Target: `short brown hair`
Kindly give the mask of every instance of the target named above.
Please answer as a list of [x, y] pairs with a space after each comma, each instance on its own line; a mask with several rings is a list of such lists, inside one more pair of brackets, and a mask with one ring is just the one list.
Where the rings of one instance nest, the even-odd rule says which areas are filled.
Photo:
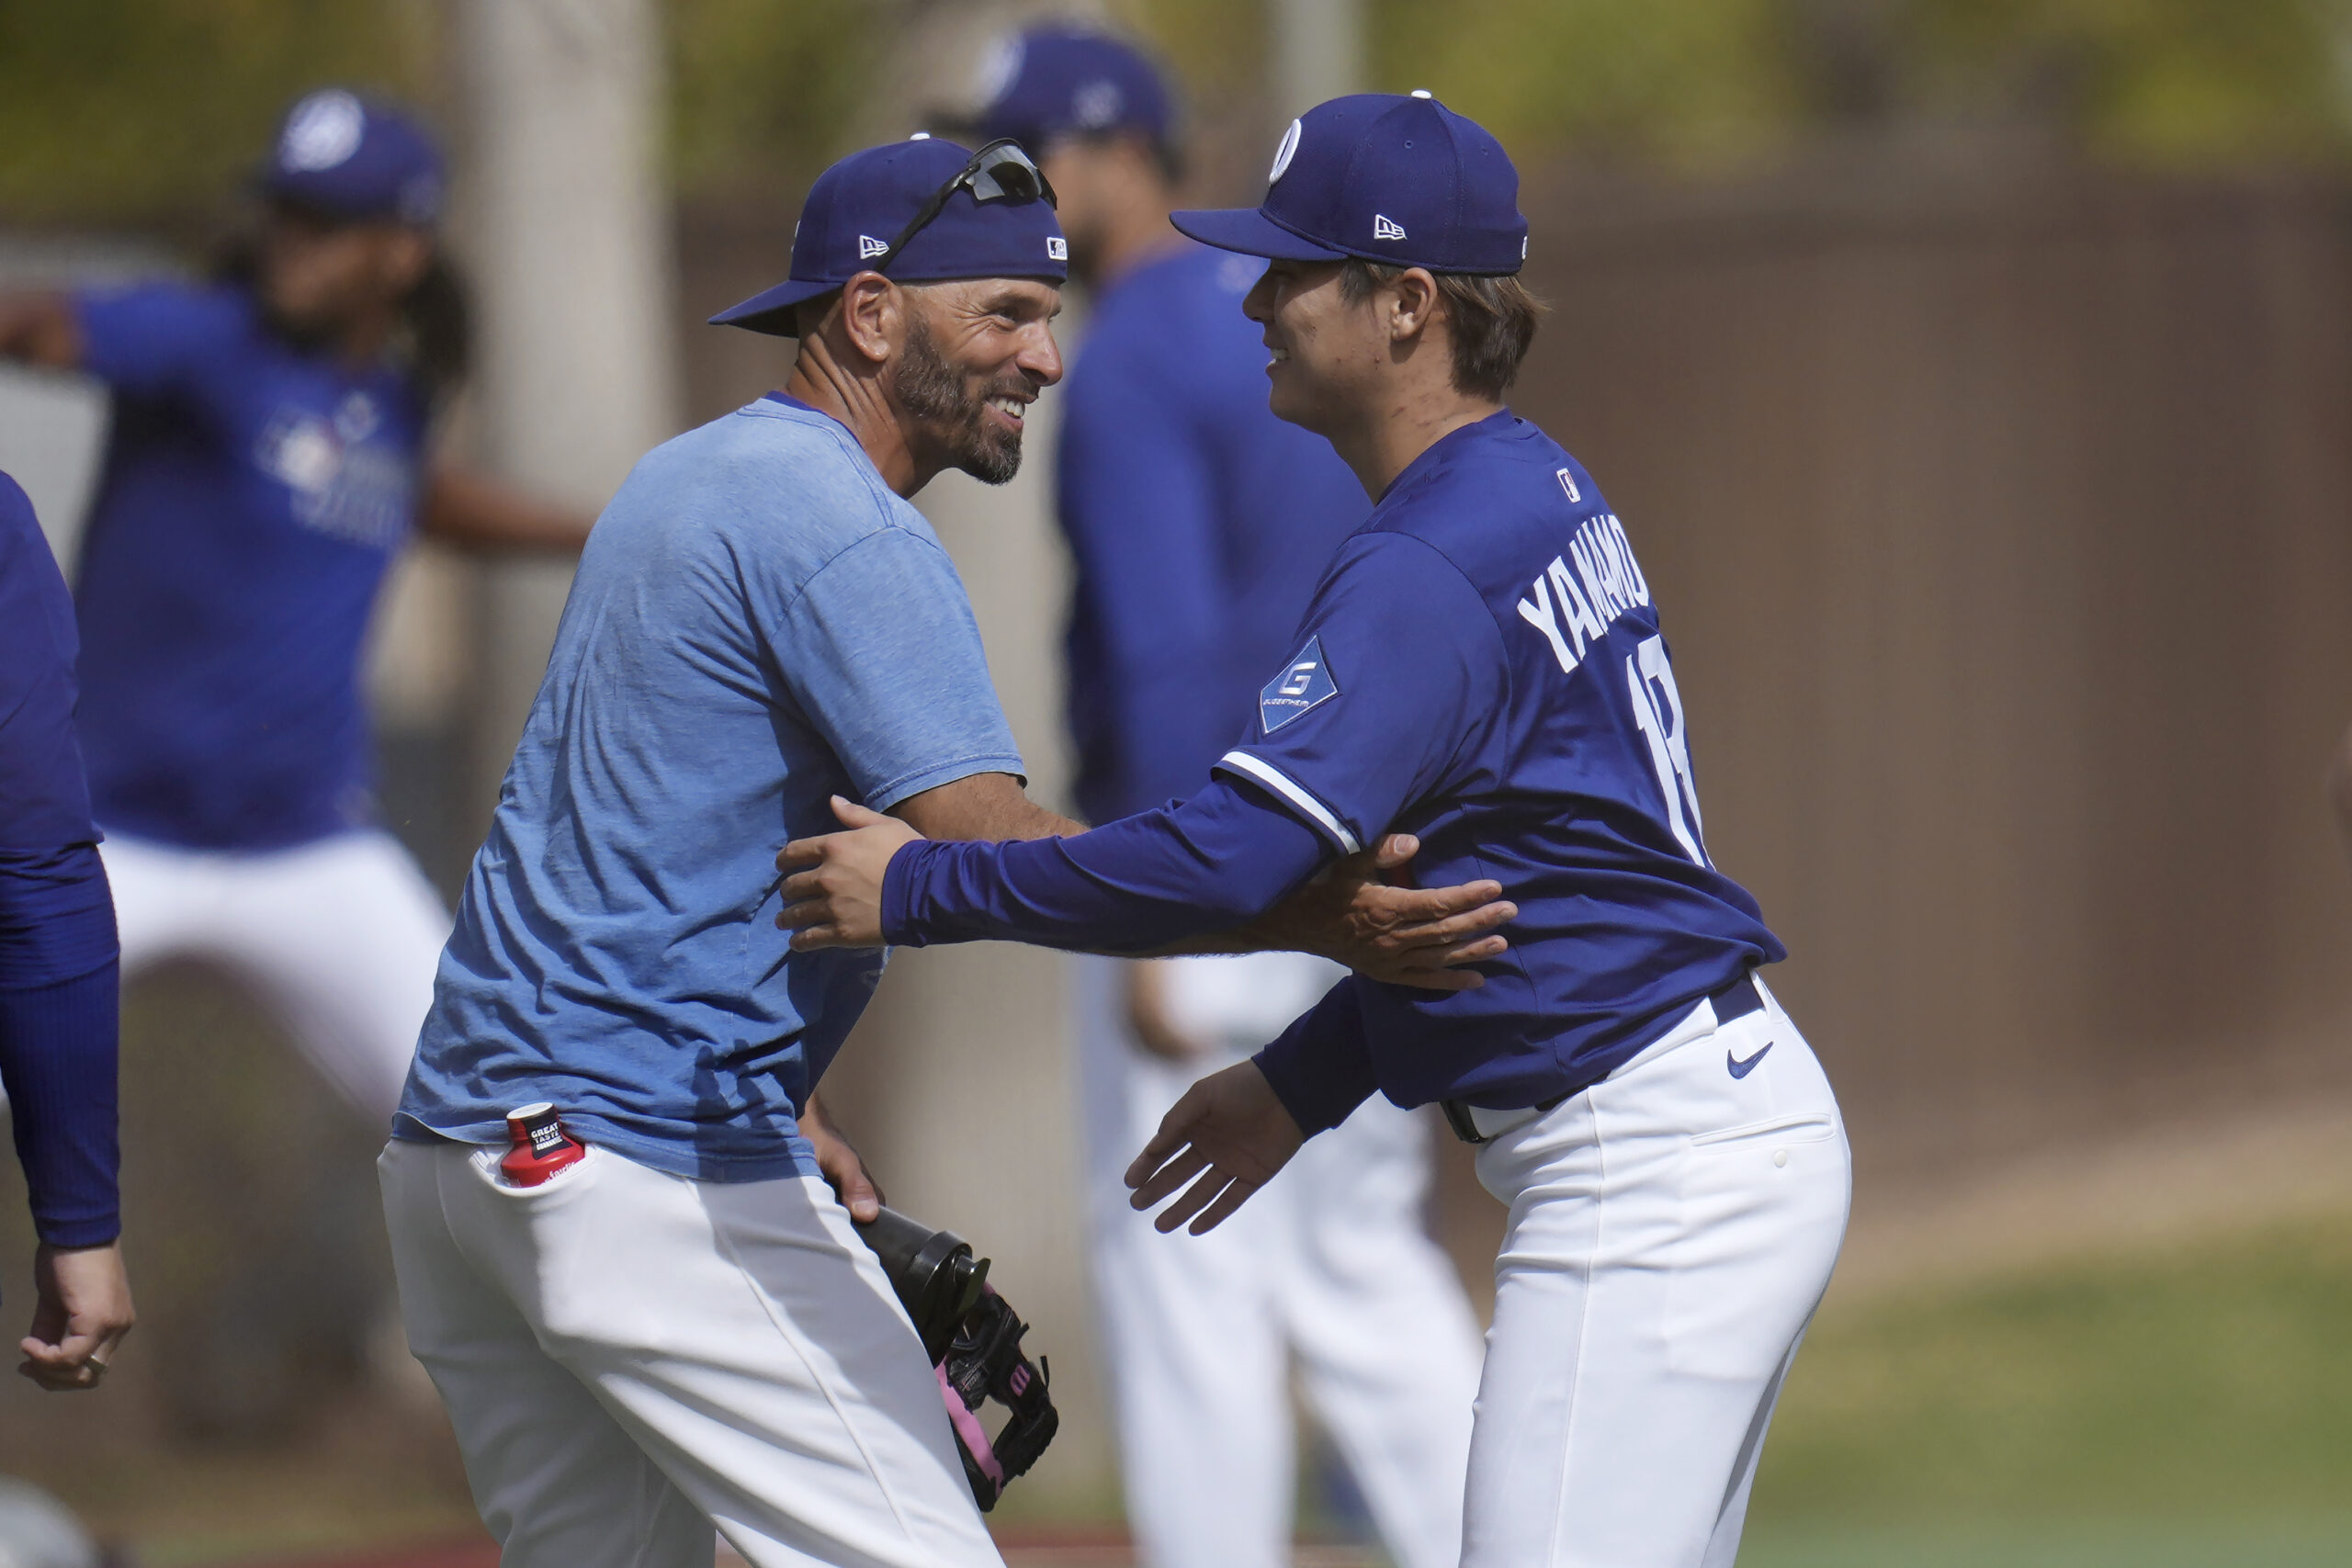
[[[1433, 272], [1447, 314], [1453, 363], [1451, 380], [1459, 392], [1499, 400], [1514, 382], [1547, 307], [1514, 276]], [[1352, 304], [1363, 301], [1378, 287], [1401, 277], [1408, 269], [1352, 257], [1343, 263], [1340, 276], [1341, 296]]]

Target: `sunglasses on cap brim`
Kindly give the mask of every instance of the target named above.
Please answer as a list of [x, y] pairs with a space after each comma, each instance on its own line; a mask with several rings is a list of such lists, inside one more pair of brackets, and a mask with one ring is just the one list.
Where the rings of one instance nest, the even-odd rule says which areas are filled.
[[1007, 138], [990, 141], [977, 151], [960, 172], [940, 186], [895, 238], [874, 270], [886, 275], [913, 237], [940, 215], [957, 190], [969, 189], [977, 204], [1040, 200], [1057, 210], [1057, 197], [1043, 171], [1016, 141]]

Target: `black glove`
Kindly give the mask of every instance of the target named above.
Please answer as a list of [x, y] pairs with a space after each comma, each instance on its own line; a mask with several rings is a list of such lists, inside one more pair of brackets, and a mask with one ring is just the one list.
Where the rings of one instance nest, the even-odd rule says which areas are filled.
[[[975, 1258], [970, 1246], [950, 1232], [935, 1232], [885, 1206], [876, 1221], [857, 1226], [880, 1260], [933, 1363], [967, 1478], [981, 1510], [991, 1510], [1007, 1482], [1029, 1470], [1057, 1433], [1058, 1418], [1048, 1393], [1049, 1367], [1042, 1356], [1034, 1366], [1020, 1348], [1027, 1327], [1006, 1301], [986, 1283], [989, 1259]], [[978, 1414], [990, 1397], [1010, 1408], [1012, 1416], [991, 1440]]]

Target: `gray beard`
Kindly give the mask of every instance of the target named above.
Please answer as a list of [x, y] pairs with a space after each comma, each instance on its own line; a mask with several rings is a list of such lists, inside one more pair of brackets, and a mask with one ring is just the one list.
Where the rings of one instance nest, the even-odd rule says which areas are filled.
[[975, 394], [967, 378], [951, 367], [941, 355], [922, 317], [910, 315], [907, 339], [896, 374], [897, 399], [908, 413], [930, 425], [947, 446], [951, 466], [993, 486], [1004, 484], [1017, 475], [1022, 460], [1021, 434], [996, 430], [986, 420], [986, 398], [1002, 389], [992, 387]]

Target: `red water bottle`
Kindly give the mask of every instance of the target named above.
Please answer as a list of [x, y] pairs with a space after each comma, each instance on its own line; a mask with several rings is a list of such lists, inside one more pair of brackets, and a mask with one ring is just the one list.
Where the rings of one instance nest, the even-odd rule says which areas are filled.
[[553, 1104], [540, 1101], [512, 1110], [506, 1115], [511, 1148], [499, 1163], [507, 1183], [519, 1188], [537, 1187], [585, 1156], [586, 1147], [565, 1134]]

